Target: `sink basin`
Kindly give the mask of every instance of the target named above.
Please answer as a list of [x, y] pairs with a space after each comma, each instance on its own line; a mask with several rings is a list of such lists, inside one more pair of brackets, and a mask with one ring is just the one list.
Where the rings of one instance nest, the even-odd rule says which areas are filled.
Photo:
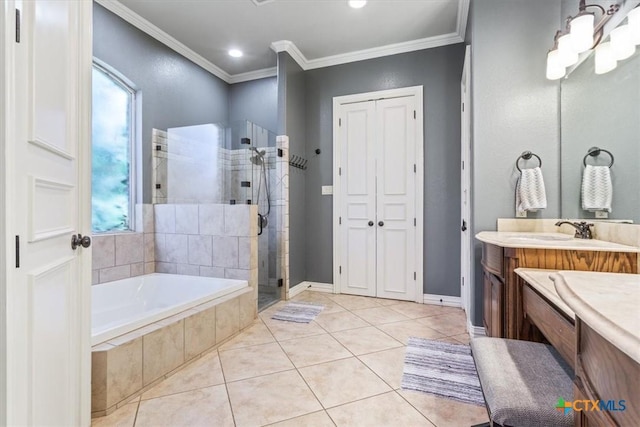
[[561, 234], [522, 234], [515, 236], [510, 236], [508, 240], [523, 241], [568, 241], [573, 239], [573, 237], [569, 235]]

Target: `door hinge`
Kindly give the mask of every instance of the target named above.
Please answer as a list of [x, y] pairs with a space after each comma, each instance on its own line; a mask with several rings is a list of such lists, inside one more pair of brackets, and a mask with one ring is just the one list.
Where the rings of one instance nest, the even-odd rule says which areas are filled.
[[341, 215], [339, 218], [339, 225], [341, 225]]
[[414, 216], [414, 226], [417, 226], [417, 220]]
[[283, 287], [284, 281], [282, 278], [279, 278], [277, 281], [277, 286], [279, 287]]
[[462, 112], [464, 112], [465, 106], [464, 102], [463, 104], [462, 102]]
[[341, 125], [341, 118], [339, 118], [339, 128]]
[[339, 274], [343, 273], [342, 272], [342, 269], [340, 265], [339, 267]]
[[21, 29], [21, 13], [19, 9], [16, 9], [15, 12], [16, 12], [15, 19], [15, 28], [16, 26], [15, 32], [16, 30], [15, 39], [16, 43], [20, 43]]
[[465, 167], [465, 163], [466, 162], [462, 161], [462, 168], [464, 171]]
[[16, 235], [15, 238], [15, 268], [20, 268], [20, 240], [19, 235]]
[[414, 173], [417, 173], [417, 167], [415, 163], [413, 166]]
[[413, 113], [413, 118], [416, 119], [416, 110], [414, 110]]
[[339, 167], [339, 176], [341, 176], [341, 167]]
[[417, 275], [415, 271], [414, 274], [414, 280], [417, 280]]

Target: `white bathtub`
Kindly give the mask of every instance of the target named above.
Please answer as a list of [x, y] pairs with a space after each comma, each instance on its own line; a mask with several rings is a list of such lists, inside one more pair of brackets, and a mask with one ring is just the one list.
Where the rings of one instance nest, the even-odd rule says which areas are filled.
[[209, 301], [248, 287], [248, 281], [181, 275], [155, 273], [91, 286], [92, 287], [92, 345], [100, 344], [113, 338]]

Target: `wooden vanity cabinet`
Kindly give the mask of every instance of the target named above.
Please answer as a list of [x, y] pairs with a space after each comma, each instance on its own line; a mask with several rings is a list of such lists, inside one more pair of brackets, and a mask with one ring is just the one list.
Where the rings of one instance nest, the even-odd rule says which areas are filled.
[[524, 328], [523, 301], [523, 289], [524, 281], [513, 271], [520, 267], [556, 270], [569, 270], [626, 273], [638, 274], [638, 254], [630, 252], [613, 252], [582, 250], [571, 250], [516, 248], [509, 248], [483, 242], [482, 261], [484, 280], [483, 317], [486, 336], [533, 340], [529, 333], [529, 328]]

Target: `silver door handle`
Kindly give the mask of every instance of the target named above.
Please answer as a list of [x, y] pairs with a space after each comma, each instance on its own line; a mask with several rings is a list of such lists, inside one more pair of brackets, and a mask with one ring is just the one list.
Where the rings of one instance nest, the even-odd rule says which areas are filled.
[[71, 242], [71, 246], [72, 250], [76, 250], [78, 246], [83, 246], [81, 247], [86, 248], [90, 247], [91, 243], [91, 238], [88, 236], [82, 236], [80, 233], [76, 235], [72, 235]]

